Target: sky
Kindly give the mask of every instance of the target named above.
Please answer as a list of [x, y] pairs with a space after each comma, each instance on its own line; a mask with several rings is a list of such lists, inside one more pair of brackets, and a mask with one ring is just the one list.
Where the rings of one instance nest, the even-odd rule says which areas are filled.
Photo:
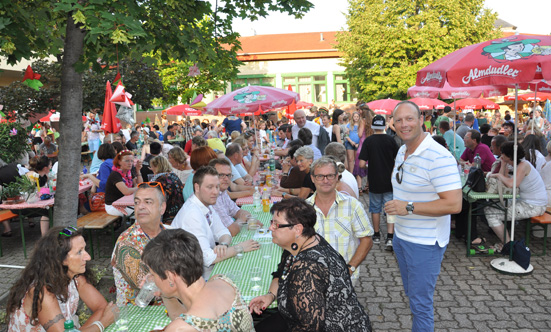
[[[346, 19], [345, 14], [348, 8], [348, 0], [310, 0], [315, 6], [301, 19], [295, 19], [289, 15], [278, 13], [272, 13], [266, 18], [254, 22], [239, 20], [234, 20], [234, 30], [245, 36], [267, 34], [310, 32], [339, 31], [346, 27]], [[519, 33], [543, 34], [551, 34], [551, 0], [485, 0], [485, 7], [497, 12], [498, 17], [516, 26]]]

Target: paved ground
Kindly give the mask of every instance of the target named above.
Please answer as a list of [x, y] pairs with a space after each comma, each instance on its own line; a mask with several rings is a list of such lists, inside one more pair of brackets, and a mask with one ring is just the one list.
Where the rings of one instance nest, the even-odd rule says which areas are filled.
[[[436, 331], [551, 331], [551, 283], [548, 278], [551, 274], [550, 253], [545, 257], [532, 257], [534, 272], [530, 275], [522, 277], [502, 275], [490, 268], [490, 261], [495, 257], [465, 257], [465, 247], [462, 241], [456, 240], [453, 236], [446, 252], [435, 295], [435, 311]], [[393, 254], [384, 250], [383, 244], [372, 249], [362, 267], [363, 273], [357, 286], [357, 292], [372, 321], [374, 331], [407, 331], [411, 329], [411, 316], [407, 299], [404, 293], [397, 263]], [[14, 233], [12, 238], [3, 238], [4, 257], [0, 258], [0, 264], [21, 266], [26, 264], [21, 247], [18, 223], [12, 222]], [[4, 295], [9, 289], [21, 270], [0, 267], [0, 304], [3, 311], [5, 303]], [[39, 237], [40, 233], [38, 226], [32, 229], [25, 225], [25, 232], [29, 249]], [[92, 263], [110, 274], [109, 259], [96, 259]], [[542, 239], [534, 239], [532, 250], [540, 252], [542, 248]], [[108, 289], [112, 282], [107, 277], [102, 284], [103, 292], [109, 297]], [[478, 222], [481, 234], [487, 234], [487, 227]], [[517, 236], [524, 237], [523, 231], [524, 227], [520, 227]], [[363, 195], [362, 200], [366, 206], [367, 195]], [[109, 238], [107, 234], [103, 237], [106, 245]], [[0, 331], [5, 330], [5, 326], [0, 324]], [[105, 248], [104, 254], [110, 249]]]

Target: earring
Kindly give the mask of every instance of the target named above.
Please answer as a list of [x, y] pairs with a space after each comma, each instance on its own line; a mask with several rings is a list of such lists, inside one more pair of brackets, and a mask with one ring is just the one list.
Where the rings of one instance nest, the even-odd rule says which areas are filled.
[[293, 242], [291, 246], [292, 250], [297, 250], [298, 248], [298, 247], [297, 243]]
[[174, 284], [171, 282], [169, 282], [169, 286], [172, 287], [174, 287]]

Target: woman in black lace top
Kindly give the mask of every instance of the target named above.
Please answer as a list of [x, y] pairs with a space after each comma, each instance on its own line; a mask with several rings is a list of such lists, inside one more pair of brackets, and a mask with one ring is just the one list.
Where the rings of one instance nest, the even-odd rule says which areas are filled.
[[[282, 327], [281, 331], [356, 331], [360, 332], [371, 331], [371, 325], [368, 315], [358, 300], [352, 284], [346, 263], [340, 254], [332, 248], [324, 238], [315, 233], [316, 213], [313, 207], [300, 198], [292, 198], [273, 205], [271, 210], [273, 218], [270, 228], [273, 236], [273, 242], [283, 248], [284, 252], [277, 271], [273, 273], [274, 278], [270, 287], [268, 294], [254, 298], [249, 305], [251, 311], [260, 314], [277, 298], [279, 313], [289, 328]], [[257, 332], [275, 329], [273, 320], [268, 330], [263, 322], [256, 326]]]

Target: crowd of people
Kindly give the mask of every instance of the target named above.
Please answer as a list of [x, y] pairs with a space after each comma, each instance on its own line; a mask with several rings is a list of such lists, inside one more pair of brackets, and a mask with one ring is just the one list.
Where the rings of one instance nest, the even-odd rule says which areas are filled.
[[[546, 122], [537, 108], [524, 123], [515, 124], [510, 116], [465, 113], [451, 110], [421, 112], [416, 104], [402, 101], [389, 116], [376, 114], [362, 101], [352, 113], [337, 109], [296, 110], [293, 123], [285, 117], [248, 123], [235, 115], [208, 122], [186, 120], [169, 123], [164, 115], [157, 125], [142, 124], [102, 137], [95, 114], [89, 114], [82, 133], [93, 156], [89, 172], [81, 176], [93, 182], [92, 193], [103, 195], [106, 213], [117, 216], [127, 216], [136, 221], [118, 237], [112, 256], [117, 306], [133, 304], [146, 276], [152, 275], [160, 292], [152, 304], [164, 304], [172, 321], [165, 331], [189, 328], [212, 330], [259, 331], [371, 331], [371, 322], [355, 291], [361, 272], [360, 266], [374, 246], [383, 242], [387, 251], [395, 253], [413, 316], [413, 330], [422, 331], [434, 329], [433, 295], [454, 218], [457, 237], [466, 236], [466, 202], [462, 198], [459, 170], [471, 167], [479, 157], [482, 170], [512, 188], [511, 165], [517, 164], [516, 182], [521, 192], [516, 208], [518, 219], [543, 214], [551, 192], [551, 144], [546, 144]], [[48, 218], [37, 210], [43, 235], [22, 275], [10, 293], [7, 311], [10, 321], [9, 331], [46, 331], [74, 317], [79, 295], [94, 313], [82, 326], [81, 331], [101, 331], [114, 321], [111, 307], [90, 283], [84, 239], [76, 228], [48, 228]], [[274, 243], [284, 250], [267, 293], [245, 302], [235, 284], [225, 276], [210, 275], [215, 264], [245, 252], [259, 250], [260, 244], [252, 239], [237, 244], [232, 241], [251, 214], [235, 204], [235, 200], [255, 194], [267, 155], [279, 156], [276, 168], [282, 171], [270, 193], [283, 199], [271, 207], [273, 218], [270, 225]], [[32, 171], [26, 176], [36, 176], [45, 184], [57, 154], [55, 134], [44, 126], [32, 133], [35, 156], [29, 161]], [[499, 238], [498, 247], [509, 240], [502, 223], [512, 213], [488, 208], [484, 219]], [[277, 299], [277, 312], [253, 326], [252, 315], [261, 315]], [[112, 204], [126, 195], [133, 195], [134, 204], [122, 210]], [[480, 249], [487, 239], [478, 235], [474, 222], [470, 244]], [[518, 159], [514, 161], [512, 139], [516, 130], [519, 138]], [[369, 208], [367, 212], [359, 198], [368, 193]], [[382, 235], [381, 222], [386, 221], [387, 236]], [[12, 235], [7, 222], [3, 236]], [[84, 213], [88, 206], [86, 199], [82, 203]], [[4, 181], [5, 168], [0, 169]]]

